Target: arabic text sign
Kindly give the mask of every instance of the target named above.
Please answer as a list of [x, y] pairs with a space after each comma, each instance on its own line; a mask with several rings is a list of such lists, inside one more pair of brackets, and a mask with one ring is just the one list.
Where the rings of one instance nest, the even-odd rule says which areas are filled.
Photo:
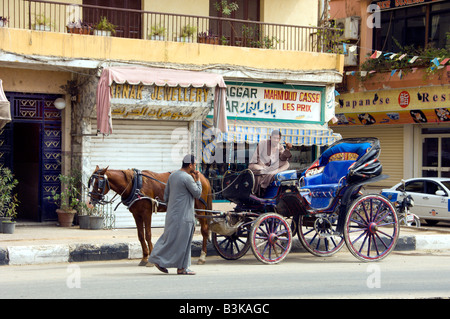
[[240, 85], [227, 85], [227, 113], [228, 117], [243, 118], [250, 118], [266, 120], [290, 120], [314, 122], [321, 122], [322, 98], [322, 90], [318, 88], [289, 88], [289, 86], [271, 87]]

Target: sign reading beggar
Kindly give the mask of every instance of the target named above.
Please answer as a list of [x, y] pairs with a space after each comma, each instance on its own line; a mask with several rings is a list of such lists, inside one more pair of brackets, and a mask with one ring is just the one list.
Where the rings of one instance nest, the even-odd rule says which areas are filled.
[[113, 118], [129, 118], [150, 119], [173, 120], [183, 120], [188, 121], [200, 118], [209, 111], [209, 107], [212, 99], [212, 95], [210, 88], [204, 87], [199, 88], [187, 87], [148, 86], [141, 84], [134, 85], [126, 83], [122, 84], [114, 83], [111, 87], [111, 111]]

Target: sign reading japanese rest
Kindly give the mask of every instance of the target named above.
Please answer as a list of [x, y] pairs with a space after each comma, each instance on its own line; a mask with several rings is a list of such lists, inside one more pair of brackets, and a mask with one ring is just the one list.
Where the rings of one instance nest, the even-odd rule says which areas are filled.
[[390, 124], [428, 123], [450, 122], [450, 86], [436, 86], [434, 87], [397, 89], [389, 90], [382, 90], [375, 92], [363, 92], [342, 94], [337, 97], [339, 104], [336, 108], [335, 112], [338, 120], [337, 125], [357, 125]]
[[233, 118], [251, 120], [263, 120], [293, 122], [319, 123], [323, 121], [323, 115], [325, 88], [315, 87], [305, 87], [289, 85], [237, 83], [227, 84], [227, 114], [228, 118]]

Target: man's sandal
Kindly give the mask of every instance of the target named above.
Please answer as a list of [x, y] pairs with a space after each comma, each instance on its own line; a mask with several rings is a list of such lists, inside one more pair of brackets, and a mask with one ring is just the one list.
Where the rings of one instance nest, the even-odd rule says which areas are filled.
[[180, 270], [181, 269], [177, 270], [177, 274], [180, 275], [193, 275], [197, 274], [195, 272], [188, 269], [182, 269]]
[[155, 263], [155, 267], [159, 270], [164, 273], [168, 273], [168, 269], [160, 266], [159, 265]]

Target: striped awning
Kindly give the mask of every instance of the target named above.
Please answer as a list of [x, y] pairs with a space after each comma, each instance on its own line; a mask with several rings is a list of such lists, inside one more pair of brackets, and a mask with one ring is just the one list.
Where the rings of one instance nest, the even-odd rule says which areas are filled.
[[[244, 142], [251, 143], [258, 143], [263, 140], [269, 139], [272, 131], [276, 129], [280, 130], [282, 134], [282, 141], [293, 144], [295, 146], [308, 146], [315, 145], [320, 146], [329, 145], [342, 138], [340, 134], [333, 133], [333, 131], [327, 127], [316, 124], [290, 123], [258, 121], [228, 120], [228, 132], [221, 134], [223, 142], [233, 142], [240, 143]], [[208, 128], [212, 127], [212, 119], [208, 118], [203, 121], [203, 131], [205, 132]]]

